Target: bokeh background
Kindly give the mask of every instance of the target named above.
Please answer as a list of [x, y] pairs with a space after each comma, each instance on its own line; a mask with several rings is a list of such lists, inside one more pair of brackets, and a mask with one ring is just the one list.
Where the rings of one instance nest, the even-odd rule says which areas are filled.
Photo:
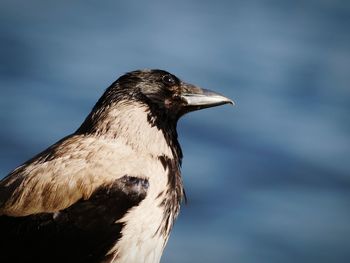
[[183, 0], [171, 1], [91, 1], [30, 1], [2, 0], [0, 6], [0, 179], [21, 163], [77, 128], [107, 86], [123, 73], [140, 68], [159, 68], [167, 70], [189, 82], [221, 92], [236, 101], [237, 107], [224, 106], [190, 114], [180, 121], [178, 129], [184, 153], [183, 174], [189, 201], [183, 208], [162, 259], [163, 263], [184, 262], [218, 262], [263, 263], [350, 262], [350, 2], [346, 0], [263, 1], [259, 0], [234, 1]]

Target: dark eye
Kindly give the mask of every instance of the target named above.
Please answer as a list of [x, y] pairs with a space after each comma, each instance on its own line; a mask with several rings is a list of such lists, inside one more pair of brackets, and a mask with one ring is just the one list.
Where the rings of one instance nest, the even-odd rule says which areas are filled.
[[169, 75], [164, 75], [162, 78], [162, 82], [167, 85], [170, 86], [174, 85], [176, 83], [174, 78], [172, 77], [174, 76], [167, 74]]

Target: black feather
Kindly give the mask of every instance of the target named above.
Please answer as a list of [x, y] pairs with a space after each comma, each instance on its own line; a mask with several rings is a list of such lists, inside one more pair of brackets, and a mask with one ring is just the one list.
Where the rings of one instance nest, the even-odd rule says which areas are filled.
[[0, 258], [0, 262], [100, 262], [109, 250], [121, 237], [122, 223], [116, 223], [116, 221], [124, 216], [129, 209], [139, 204], [146, 196], [149, 184], [147, 179], [141, 179], [137, 177], [125, 176], [116, 181], [112, 184], [99, 187], [88, 200], [80, 200], [71, 206], [56, 213], [44, 213], [31, 215], [22, 217], [0, 216], [0, 241], [1, 247]]

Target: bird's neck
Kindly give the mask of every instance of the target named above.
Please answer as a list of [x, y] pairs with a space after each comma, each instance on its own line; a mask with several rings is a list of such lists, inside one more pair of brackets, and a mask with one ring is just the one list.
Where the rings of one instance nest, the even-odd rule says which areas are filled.
[[118, 105], [114, 105], [95, 111], [93, 110], [81, 126], [76, 133], [115, 139], [122, 140], [128, 145], [137, 151], [143, 154], [150, 154], [156, 157], [161, 156], [165, 156], [169, 158], [174, 159], [180, 164], [182, 157], [182, 153], [177, 139], [176, 122], [168, 120], [165, 115], [156, 114], [146, 105], [140, 103], [135, 106], [136, 102], [126, 102], [120, 101]]

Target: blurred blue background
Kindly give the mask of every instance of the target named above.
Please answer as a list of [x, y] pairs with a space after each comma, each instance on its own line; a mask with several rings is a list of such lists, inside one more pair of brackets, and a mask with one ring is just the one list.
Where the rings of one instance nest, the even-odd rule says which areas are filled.
[[183, 172], [189, 203], [184, 205], [161, 262], [223, 262], [258, 263], [319, 262], [350, 262], [350, 2], [345, 0], [273, 1], [250, 0], [244, 1], [163, 1], [36, 1], [2, 0], [0, 6], [0, 124], [0, 179], [21, 163], [77, 128], [107, 86], [123, 73], [140, 68], [160, 68], [170, 71], [184, 80], [223, 93], [236, 101], [237, 107], [224, 106], [190, 114], [180, 121], [178, 129], [184, 153]]

